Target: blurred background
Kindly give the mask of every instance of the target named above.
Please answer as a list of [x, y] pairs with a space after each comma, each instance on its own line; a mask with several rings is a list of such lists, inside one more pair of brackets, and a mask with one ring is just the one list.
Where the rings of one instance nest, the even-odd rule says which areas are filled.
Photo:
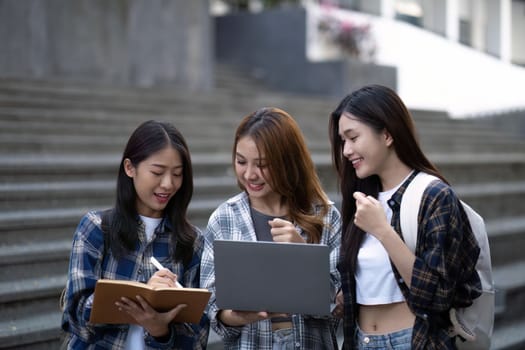
[[[303, 130], [325, 189], [337, 204], [340, 196], [331, 162], [327, 119], [341, 97], [365, 84], [378, 83], [392, 87], [401, 95], [414, 117], [422, 147], [455, 188], [460, 196], [486, 219], [497, 293], [493, 349], [525, 349], [525, 255], [525, 100], [525, 0], [342, 0], [338, 1], [262, 0], [76, 0], [0, 0], [0, 349], [58, 349], [60, 332], [59, 293], [65, 285], [72, 235], [82, 215], [88, 210], [109, 208], [114, 202], [115, 180], [122, 151], [131, 132], [144, 120], [155, 119], [173, 122], [189, 142], [194, 168], [195, 192], [190, 208], [191, 221], [204, 230], [209, 215], [217, 205], [238, 191], [231, 165], [232, 134], [243, 116], [263, 106], [279, 106], [292, 114]], [[219, 338], [212, 332], [208, 348], [222, 349]]]

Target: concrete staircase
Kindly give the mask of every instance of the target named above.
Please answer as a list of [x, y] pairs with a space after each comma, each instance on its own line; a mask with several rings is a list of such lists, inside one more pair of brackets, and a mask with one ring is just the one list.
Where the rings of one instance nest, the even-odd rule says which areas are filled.
[[[306, 136], [322, 181], [333, 199], [338, 200], [335, 177], [331, 164], [328, 136], [328, 116], [338, 101], [323, 98], [280, 94], [230, 67], [218, 66], [216, 73], [217, 86], [210, 93], [196, 93], [178, 89], [144, 89], [90, 84], [78, 82], [0, 80], [0, 221], [0, 349], [56, 349], [59, 332], [60, 312], [58, 308], [58, 296], [65, 283], [72, 235], [81, 216], [89, 209], [110, 207], [113, 203], [115, 180], [120, 155], [130, 132], [143, 120], [154, 119], [171, 121], [183, 132], [189, 144], [194, 165], [195, 191], [190, 208], [191, 220], [203, 229], [211, 212], [221, 202], [238, 191], [231, 167], [230, 153], [235, 127], [243, 116], [262, 106], [277, 106], [290, 112], [298, 121]], [[423, 147], [456, 188], [461, 197], [482, 214], [488, 224], [494, 269], [498, 291], [496, 328], [493, 341], [495, 349], [516, 349], [525, 347], [525, 259], [522, 252], [525, 248], [525, 207], [520, 203], [525, 193], [525, 141], [509, 129], [475, 120], [450, 120], [443, 112], [413, 111]], [[209, 348], [220, 348], [220, 341], [212, 334]]]

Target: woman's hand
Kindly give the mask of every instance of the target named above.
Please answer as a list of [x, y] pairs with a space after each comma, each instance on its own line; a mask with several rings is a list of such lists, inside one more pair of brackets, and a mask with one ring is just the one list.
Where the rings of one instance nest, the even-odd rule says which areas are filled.
[[238, 327], [262, 320], [274, 317], [279, 317], [286, 316], [286, 314], [270, 313], [262, 311], [260, 312], [245, 311], [227, 310], [220, 310], [217, 317], [222, 323], [228, 326]]
[[384, 210], [380, 202], [371, 196], [367, 196], [361, 192], [354, 192], [353, 196], [356, 201], [356, 210], [354, 218], [354, 224], [356, 225], [364, 231], [369, 233], [376, 237], [378, 240], [382, 241], [383, 235], [392, 232], [390, 225], [387, 220]]
[[414, 253], [410, 251], [404, 242], [394, 229], [390, 225], [387, 220], [383, 209], [379, 201], [370, 196], [366, 196], [360, 192], [354, 192], [354, 197], [356, 201], [356, 211], [354, 219], [354, 223], [363, 230], [371, 234], [378, 239], [386, 250], [390, 258], [400, 273], [408, 287], [410, 287], [412, 278], [413, 268], [415, 257]]
[[136, 301], [123, 297], [116, 304], [120, 311], [128, 313], [131, 316], [153, 337], [162, 337], [168, 335], [169, 331], [169, 323], [178, 315], [181, 310], [187, 306], [186, 304], [181, 304], [166, 312], [160, 313], [156, 311], [141, 297], [137, 296], [137, 301]]
[[269, 221], [268, 222], [271, 228], [271, 233], [275, 242], [300, 243], [305, 243], [305, 240], [301, 237], [294, 224], [288, 221], [278, 218]]
[[176, 283], [178, 276], [169, 270], [165, 268], [154, 273], [154, 275], [148, 280], [147, 284], [155, 289], [159, 288], [172, 287], [177, 287]]
[[332, 310], [332, 315], [337, 318], [342, 318], [344, 314], [344, 298], [342, 290], [340, 290], [337, 294], [335, 300], [336, 307]]

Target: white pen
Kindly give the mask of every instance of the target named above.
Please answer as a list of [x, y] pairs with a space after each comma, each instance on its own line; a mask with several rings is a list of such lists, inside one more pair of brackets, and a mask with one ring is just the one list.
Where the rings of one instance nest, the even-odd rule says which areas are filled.
[[[161, 270], [165, 268], [160, 263], [155, 257], [151, 256], [150, 259], [151, 263], [159, 270]], [[182, 288], [184, 287], [176, 280], [175, 282], [177, 287]]]

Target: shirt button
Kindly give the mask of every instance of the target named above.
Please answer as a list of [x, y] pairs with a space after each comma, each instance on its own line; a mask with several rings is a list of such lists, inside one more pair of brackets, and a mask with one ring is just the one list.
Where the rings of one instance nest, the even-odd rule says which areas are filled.
[[404, 280], [401, 278], [399, 278], [398, 282], [400, 283], [404, 283]]
[[395, 201], [393, 200], [389, 200], [389, 202], [388, 202], [390, 206], [394, 206], [395, 205]]
[[363, 338], [363, 342], [366, 344], [368, 344], [370, 342], [370, 338], [366, 336], [366, 337]]
[[299, 342], [296, 342], [295, 345], [295, 347], [300, 348], [300, 346], [301, 346]]
[[423, 314], [422, 316], [426, 321], [428, 319], [428, 315], [427, 314]]

